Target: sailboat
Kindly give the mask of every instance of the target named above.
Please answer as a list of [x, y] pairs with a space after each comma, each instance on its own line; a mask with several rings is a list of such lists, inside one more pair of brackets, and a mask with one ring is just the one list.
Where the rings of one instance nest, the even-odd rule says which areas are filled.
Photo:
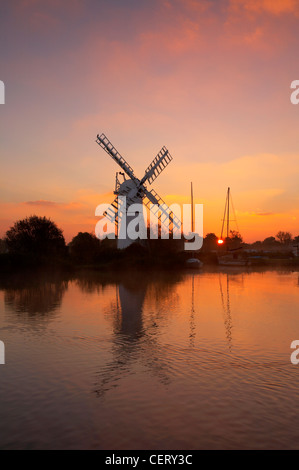
[[[197, 258], [195, 258], [195, 255], [193, 251], [192, 253], [192, 257], [187, 259], [186, 262], [186, 267], [194, 269], [198, 269], [202, 267], [203, 265], [203, 263]], [[193, 234], [194, 232], [194, 209], [193, 190], [193, 184], [191, 181], [191, 230]]]
[[[221, 235], [218, 241], [219, 246], [225, 243], [226, 245], [226, 250], [224, 253], [218, 254], [218, 261], [219, 265], [226, 266], [244, 266], [248, 265], [248, 261], [242, 256], [242, 246], [234, 247], [230, 246], [230, 237], [229, 239], [230, 231], [230, 206], [231, 204], [234, 212], [234, 208], [232, 203], [230, 186], [227, 191], [224, 213], [224, 217], [222, 223]], [[226, 238], [224, 241], [223, 237], [226, 226]], [[234, 217], [236, 222], [236, 216]]]

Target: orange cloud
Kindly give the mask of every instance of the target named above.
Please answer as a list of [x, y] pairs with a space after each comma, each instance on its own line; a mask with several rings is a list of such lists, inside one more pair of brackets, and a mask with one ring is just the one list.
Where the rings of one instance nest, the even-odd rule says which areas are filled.
[[34, 206], [51, 207], [59, 205], [58, 204], [58, 203], [51, 201], [40, 200], [36, 201], [28, 201], [23, 204]]
[[255, 215], [260, 216], [264, 216], [262, 217], [267, 216], [271, 216], [276, 215], [272, 212], [259, 212]]
[[59, 227], [63, 229], [65, 237], [68, 243], [79, 231], [84, 231], [93, 232], [98, 219], [95, 215], [95, 209], [99, 203], [111, 203], [115, 196], [111, 193], [98, 194], [90, 191], [81, 190], [76, 193], [78, 200], [69, 202], [57, 202], [41, 200], [15, 203], [8, 203], [0, 202], [1, 221], [0, 222], [0, 236], [4, 236], [9, 227], [12, 226], [15, 221], [32, 215], [45, 216], [56, 222]]
[[298, 14], [299, 10], [299, 4], [298, 0], [230, 0], [230, 9], [237, 11], [244, 10], [249, 12], [258, 13], [260, 14], [265, 12], [270, 13], [276, 15], [287, 13], [293, 13]]

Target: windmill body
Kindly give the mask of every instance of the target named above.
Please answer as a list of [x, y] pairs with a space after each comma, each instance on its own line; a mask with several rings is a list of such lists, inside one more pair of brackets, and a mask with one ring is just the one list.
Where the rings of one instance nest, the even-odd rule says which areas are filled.
[[[131, 232], [130, 228], [132, 223], [136, 217], [136, 212], [129, 209], [133, 204], [137, 204], [143, 207], [143, 198], [138, 194], [138, 190], [134, 181], [130, 179], [123, 181], [114, 192], [117, 196], [118, 200], [122, 197], [126, 197], [126, 204], [123, 204], [120, 208], [120, 216], [118, 224], [118, 235], [122, 234], [122, 237], [118, 236], [118, 241], [117, 243], [118, 249], [124, 249], [128, 247], [131, 243], [135, 241], [134, 234], [129, 232]], [[143, 214], [139, 214], [138, 233], [146, 234], [146, 227], [144, 219]]]
[[[97, 136], [96, 142], [106, 151], [121, 168], [124, 171], [116, 173], [116, 180], [114, 194], [117, 196], [104, 214], [111, 222], [116, 224], [118, 236], [118, 248], [123, 249], [127, 247], [132, 243], [136, 241], [136, 230], [129, 229], [136, 218], [135, 211], [130, 209], [133, 204], [144, 205], [157, 216], [158, 220], [165, 224], [173, 223], [173, 229], [181, 229], [181, 222], [171, 211], [167, 205], [157, 193], [153, 190], [148, 190], [146, 184], [151, 184], [166, 167], [172, 159], [171, 155], [164, 146], [146, 170], [144, 175], [141, 180], [136, 177], [132, 168], [119, 153], [105, 135], [103, 134]], [[138, 222], [137, 233], [146, 233], [146, 229], [144, 219], [142, 214], [138, 214]], [[123, 180], [119, 179], [121, 175]]]

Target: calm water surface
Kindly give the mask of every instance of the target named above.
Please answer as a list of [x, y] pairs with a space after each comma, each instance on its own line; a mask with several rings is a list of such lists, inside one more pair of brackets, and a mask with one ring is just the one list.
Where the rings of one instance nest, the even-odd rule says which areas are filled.
[[0, 366], [0, 449], [81, 449], [194, 449], [299, 448], [299, 367], [290, 363], [290, 343], [299, 337], [299, 273], [289, 271], [243, 272], [234, 270], [226, 272], [178, 273], [127, 273], [116, 276], [83, 272], [79, 277], [70, 279], [62, 276], [39, 273], [0, 280], [0, 338], [6, 345], [6, 366]]

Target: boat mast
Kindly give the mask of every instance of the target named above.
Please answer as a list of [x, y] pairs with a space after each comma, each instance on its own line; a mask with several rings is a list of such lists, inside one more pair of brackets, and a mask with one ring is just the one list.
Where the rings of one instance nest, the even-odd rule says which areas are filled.
[[227, 198], [227, 238], [229, 238], [229, 225], [230, 209], [230, 187], [228, 187]]

